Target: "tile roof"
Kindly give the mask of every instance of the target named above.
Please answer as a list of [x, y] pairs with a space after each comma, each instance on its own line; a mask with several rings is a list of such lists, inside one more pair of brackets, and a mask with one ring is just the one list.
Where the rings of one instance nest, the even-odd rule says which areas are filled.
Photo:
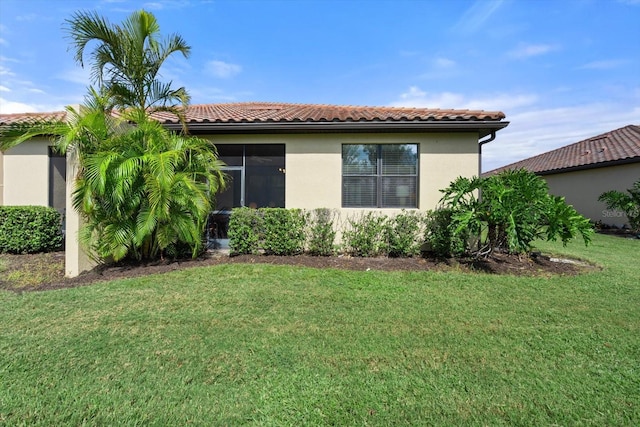
[[[478, 110], [462, 110], [411, 108], [385, 107], [347, 106], [310, 104], [273, 103], [265, 102], [214, 104], [193, 105], [189, 106], [186, 113], [188, 123], [238, 122], [328, 122], [387, 121], [424, 121], [428, 120], [443, 121], [484, 121], [488, 120], [498, 121], [506, 117], [504, 113]], [[177, 123], [177, 118], [171, 114], [163, 113], [155, 113], [154, 117], [164, 123]]]
[[26, 124], [42, 122], [51, 122], [51, 123], [64, 121], [66, 117], [66, 111], [60, 111], [58, 112], [27, 113], [4, 114], [0, 114], [0, 126], [15, 124]]
[[[211, 104], [191, 105], [187, 108], [186, 115], [188, 124], [217, 123], [262, 123], [267, 122], [274, 123], [327, 122], [358, 122], [391, 121], [395, 122], [416, 121], [499, 121], [505, 118], [504, 113], [497, 111], [413, 108], [348, 106], [258, 102], [249, 102], [245, 103]], [[53, 121], [64, 120], [67, 113], [63, 112], [42, 113], [0, 114], [0, 125], [8, 125], [14, 123], [39, 121]], [[155, 112], [153, 117], [165, 124], [179, 124], [176, 116], [170, 113], [162, 112]]]
[[535, 173], [543, 175], [561, 172], [567, 170], [592, 168], [606, 166], [613, 162], [624, 163], [640, 162], [640, 125], [628, 125], [627, 126], [601, 134], [567, 146], [507, 165], [485, 173], [484, 175], [491, 175], [505, 170], [523, 168]]

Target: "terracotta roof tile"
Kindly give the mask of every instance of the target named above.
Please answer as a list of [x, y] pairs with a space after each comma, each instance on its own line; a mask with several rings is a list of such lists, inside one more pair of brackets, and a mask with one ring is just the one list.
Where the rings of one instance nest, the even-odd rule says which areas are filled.
[[[283, 123], [302, 122], [347, 122], [402, 121], [499, 121], [505, 118], [504, 113], [497, 111], [412, 108], [385, 107], [348, 106], [259, 102], [248, 102], [246, 103], [212, 104], [190, 105], [186, 112], [187, 122], [192, 124], [201, 123], [256, 123], [279, 122]], [[65, 112], [54, 113], [31, 113], [0, 115], [0, 126], [19, 122], [64, 120]], [[152, 116], [164, 124], [178, 124], [177, 117], [171, 113], [157, 112]]]
[[[479, 120], [500, 120], [506, 117], [502, 112], [493, 112], [478, 110], [448, 110], [417, 108], [376, 107], [278, 103], [259, 102], [246, 103], [213, 104], [193, 105], [189, 106], [186, 114], [188, 123], [205, 123], [220, 122], [224, 123], [243, 122], [324, 122], [337, 121], [342, 122], [371, 121], [446, 120], [466, 121]], [[167, 113], [157, 113], [153, 116], [164, 123], [177, 123], [176, 117]]]
[[4, 114], [0, 114], [0, 126], [20, 123], [24, 124], [42, 122], [60, 122], [65, 120], [66, 115], [66, 111], [61, 111], [57, 112], [28, 113]]
[[566, 169], [579, 168], [599, 167], [606, 163], [619, 161], [640, 162], [640, 125], [629, 125], [624, 127], [554, 150], [495, 169], [484, 175], [491, 175], [505, 170], [523, 168], [538, 174], [547, 174], [562, 171]]

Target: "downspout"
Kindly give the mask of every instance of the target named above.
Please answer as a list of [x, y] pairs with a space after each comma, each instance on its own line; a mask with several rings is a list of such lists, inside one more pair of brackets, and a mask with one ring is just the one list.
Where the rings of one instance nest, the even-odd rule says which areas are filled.
[[482, 172], [482, 146], [488, 143], [493, 141], [496, 137], [496, 130], [492, 131], [490, 136], [488, 139], [481, 141], [478, 142], [479, 149], [478, 166], [478, 177], [480, 177]]
[[[492, 141], [496, 138], [496, 132], [495, 130], [491, 132], [490, 136], [487, 140], [478, 141], [478, 154], [479, 152], [478, 161], [478, 178], [481, 178], [482, 168], [482, 146]], [[482, 190], [480, 187], [478, 190], [478, 202], [482, 202]], [[477, 244], [478, 242], [478, 250], [480, 250], [481, 244], [481, 238], [479, 238]]]

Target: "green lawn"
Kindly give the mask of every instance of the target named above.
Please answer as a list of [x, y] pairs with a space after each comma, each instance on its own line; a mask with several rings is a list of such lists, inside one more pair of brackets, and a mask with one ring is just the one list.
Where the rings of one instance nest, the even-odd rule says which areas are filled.
[[543, 250], [569, 254], [598, 263], [604, 268], [578, 277], [528, 278], [457, 273], [399, 273], [338, 271], [264, 265], [221, 265], [59, 291], [17, 294], [0, 290], [0, 425], [25, 425], [427, 425], [640, 425], [640, 241], [595, 235], [593, 246], [540, 244]]

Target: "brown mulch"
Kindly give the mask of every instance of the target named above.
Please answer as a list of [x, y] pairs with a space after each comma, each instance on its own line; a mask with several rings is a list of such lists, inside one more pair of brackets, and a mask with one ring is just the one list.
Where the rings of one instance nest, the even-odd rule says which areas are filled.
[[506, 274], [524, 276], [573, 275], [592, 267], [582, 264], [552, 261], [549, 257], [538, 254], [537, 256], [520, 256], [501, 254], [495, 254], [487, 259], [439, 259], [426, 257], [408, 258], [366, 258], [342, 256], [320, 257], [306, 255], [288, 256], [247, 255], [231, 256], [217, 252], [209, 252], [197, 259], [161, 261], [141, 265], [128, 264], [100, 266], [75, 278], [64, 278], [64, 252], [50, 254], [16, 255], [3, 255], [4, 259], [9, 261], [9, 270], [2, 273], [4, 275], [16, 270], [29, 271], [42, 263], [57, 264], [54, 272], [49, 274], [47, 282], [28, 286], [22, 286], [18, 289], [3, 281], [0, 275], [0, 288], [23, 291], [38, 291], [82, 286], [104, 281], [163, 273], [193, 267], [243, 263], [250, 264], [260, 263], [278, 265], [287, 265], [317, 268], [330, 268], [361, 271], [377, 270], [382, 271], [445, 271], [450, 270], [482, 272], [492, 274]]

